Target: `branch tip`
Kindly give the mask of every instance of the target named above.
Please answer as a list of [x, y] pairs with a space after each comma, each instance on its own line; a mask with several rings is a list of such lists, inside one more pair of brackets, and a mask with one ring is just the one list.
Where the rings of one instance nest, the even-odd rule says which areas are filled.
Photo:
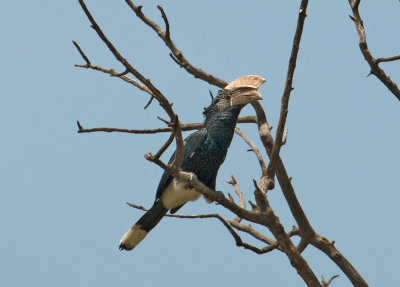
[[81, 122], [77, 121], [78, 131], [79, 134], [83, 129], [83, 128], [80, 123]]
[[[87, 67], [91, 65], [91, 63], [87, 56], [85, 54], [76, 41], [72, 40], [74, 41], [72, 41], [74, 45], [86, 63], [86, 65]], [[76, 64], [75, 66], [77, 66]]]
[[331, 284], [334, 279], [340, 276], [341, 275], [335, 275], [331, 277], [328, 281], [329, 282], [326, 282], [324, 277], [325, 276], [321, 275], [322, 283], [322, 287], [327, 287]]
[[168, 19], [166, 14], [161, 5], [157, 5], [157, 7], [160, 11], [166, 27], [165, 33], [165, 37], [167, 41], [170, 41], [170, 28]]
[[145, 106], [144, 109], [147, 109], [150, 105], [152, 102], [154, 98], [154, 96], [151, 96], [149, 101], [148, 102]]

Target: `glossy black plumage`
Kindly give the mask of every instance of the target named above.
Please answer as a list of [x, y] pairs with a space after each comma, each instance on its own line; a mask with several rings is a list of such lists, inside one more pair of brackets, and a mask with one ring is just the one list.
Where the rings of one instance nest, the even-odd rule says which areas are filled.
[[[204, 110], [205, 120], [205, 127], [202, 129], [193, 133], [186, 138], [184, 142], [184, 159], [181, 167], [183, 171], [195, 173], [198, 179], [211, 189], [215, 189], [216, 180], [219, 168], [224, 161], [233, 137], [234, 131], [240, 111], [246, 104], [255, 99], [254, 97], [242, 98], [243, 91], [239, 91], [221, 90], [212, 102], [210, 106]], [[154, 204], [152, 208], [141, 217], [131, 230], [127, 232], [121, 240], [120, 249], [132, 250], [161, 219], [170, 210], [173, 214], [188, 201], [195, 200], [198, 196], [191, 199], [181, 201], [177, 200], [180, 203], [176, 205], [170, 197], [184, 193], [193, 194], [194, 190], [191, 190], [189, 186], [185, 185], [180, 185], [168, 172], [164, 172], [159, 183]], [[173, 153], [170, 162], [175, 157]]]

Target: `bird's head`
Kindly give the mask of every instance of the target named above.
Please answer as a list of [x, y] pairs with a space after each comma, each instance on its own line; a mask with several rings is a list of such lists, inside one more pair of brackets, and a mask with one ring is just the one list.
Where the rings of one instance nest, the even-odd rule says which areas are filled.
[[261, 84], [265, 83], [265, 79], [255, 76], [250, 75], [239, 78], [235, 80], [229, 84], [222, 90], [220, 90], [215, 98], [213, 98], [211, 105], [205, 109], [204, 114], [209, 119], [212, 115], [218, 111], [228, 111], [230, 110], [239, 112], [243, 107], [252, 102], [258, 100], [263, 99], [257, 90]]

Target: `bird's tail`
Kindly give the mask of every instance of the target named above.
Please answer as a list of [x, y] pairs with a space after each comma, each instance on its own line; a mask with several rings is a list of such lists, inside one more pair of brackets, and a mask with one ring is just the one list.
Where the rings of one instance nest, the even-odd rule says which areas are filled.
[[160, 199], [159, 201], [155, 202], [153, 206], [148, 210], [122, 238], [120, 242], [119, 249], [122, 250], [131, 250], [142, 241], [149, 232], [155, 227], [168, 211], [163, 205]]

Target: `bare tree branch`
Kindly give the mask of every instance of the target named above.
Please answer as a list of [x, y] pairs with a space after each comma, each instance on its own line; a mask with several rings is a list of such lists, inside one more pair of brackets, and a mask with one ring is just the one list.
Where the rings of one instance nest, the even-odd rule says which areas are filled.
[[314, 246], [326, 254], [331, 260], [335, 262], [338, 267], [344, 272], [354, 286], [367, 287], [369, 286], [364, 279], [354, 267], [336, 248], [333, 241], [332, 242], [325, 238], [315, 233], [310, 241], [309, 239], [310, 244]]
[[400, 100], [400, 91], [396, 83], [391, 80], [384, 70], [379, 67], [379, 63], [384, 62], [398, 60], [400, 59], [400, 55], [398, 56], [387, 58], [381, 58], [375, 59], [369, 50], [366, 38], [366, 34], [362, 19], [359, 12], [359, 8], [360, 0], [356, 0], [356, 3], [352, 0], [348, 0], [354, 16], [350, 16], [354, 22], [359, 36], [359, 47], [365, 59], [368, 63], [371, 69], [370, 74], [374, 75], [395, 95], [398, 100]]
[[157, 159], [159, 159], [161, 156], [166, 150], [170, 145], [175, 137], [175, 133], [172, 131], [168, 139], [156, 154], [154, 157]]
[[119, 78], [133, 85], [141, 90], [145, 91], [153, 97], [153, 95], [151, 91], [145, 86], [137, 81], [134, 80], [128, 77], [122, 73], [118, 73], [116, 70], [112, 69], [107, 69], [100, 66], [93, 65], [80, 47], [77, 43], [77, 42], [73, 41], [73, 43], [81, 55], [82, 57], [86, 62], [86, 64], [76, 64], [75, 67], [77, 67], [96, 70]]
[[[304, 212], [298, 200], [291, 182], [290, 178], [287, 173], [283, 163], [278, 155], [278, 159], [276, 163], [276, 173], [278, 181], [281, 187], [283, 193], [291, 211], [301, 231], [303, 238], [310, 236], [315, 233]], [[271, 157], [272, 152], [272, 148], [274, 145], [274, 141], [272, 137], [267, 119], [264, 110], [259, 102], [254, 102], [252, 105], [256, 112], [258, 121], [259, 134], [262, 142], [268, 155]]]
[[270, 210], [270, 206], [268, 200], [266, 196], [266, 191], [265, 193], [266, 188], [261, 185], [260, 186], [254, 178], [253, 181], [253, 182], [255, 189], [254, 193], [255, 197], [256, 203], [262, 213], [266, 213], [268, 207]]
[[76, 41], [72, 41], [75, 46], [82, 57], [85, 61], [86, 62], [86, 66], [90, 66], [91, 64], [90, 60], [87, 57], [80, 47], [77, 43]]
[[260, 165], [262, 172], [262, 176], [267, 176], [267, 168], [263, 158], [259, 150], [247, 136], [237, 127], [236, 126], [235, 131], [236, 133], [243, 138], [244, 141], [250, 146], [251, 150], [255, 153]]
[[358, 9], [359, 5], [361, 1], [362, 0], [356, 0], [354, 4], [354, 8], [357, 9]]
[[[241, 199], [241, 206], [226, 198], [223, 194], [213, 191], [198, 180], [195, 174], [181, 171], [179, 167], [183, 150], [181, 130], [185, 130], [185, 124], [180, 124], [170, 104], [160, 91], [153, 86], [150, 81], [140, 74], [118, 51], [107, 38], [96, 23], [82, 0], [78, 0], [96, 32], [116, 58], [120, 62], [124, 65], [125, 69], [124, 73], [118, 73], [113, 70], [93, 66], [78, 45], [73, 43], [87, 64], [77, 66], [101, 71], [119, 77], [125, 81], [130, 82], [124, 77], [129, 73], [133, 74], [150, 92], [151, 98], [156, 98], [170, 117], [169, 125], [173, 125], [167, 129], [147, 130], [153, 132], [142, 132], [146, 130], [129, 130], [138, 133], [172, 132], [170, 138], [155, 156], [148, 153], [144, 155], [146, 159], [158, 165], [180, 181], [190, 183], [196, 190], [207, 198], [217, 202], [243, 219], [268, 227], [276, 239], [275, 243], [262, 249], [255, 247], [243, 242], [227, 221], [221, 217], [219, 219], [230, 232], [238, 245], [260, 254], [268, 252], [279, 247], [288, 257], [292, 265], [301, 276], [308, 286], [322, 286], [300, 253], [304, 247], [296, 248], [290, 238], [290, 233], [286, 233], [283, 226], [269, 205], [265, 190], [271, 189], [270, 185], [275, 172], [291, 211], [299, 226], [299, 232], [304, 240], [305, 247], [309, 243], [326, 253], [342, 270], [355, 286], [367, 286], [364, 280], [347, 260], [334, 246], [334, 242], [328, 240], [315, 233], [308, 221], [297, 199], [290, 181], [279, 155], [280, 146], [287, 140], [282, 138], [288, 111], [288, 104], [292, 86], [292, 82], [300, 40], [306, 14], [308, 0], [302, 0], [300, 8], [298, 23], [292, 49], [284, 92], [282, 98], [281, 113], [275, 142], [270, 133], [270, 129], [264, 111], [258, 102], [253, 104], [257, 114], [257, 121], [261, 140], [271, 160], [267, 169], [267, 176], [262, 176], [260, 182], [254, 181], [256, 199], [258, 207], [251, 203], [253, 211], [246, 210]], [[223, 89], [228, 83], [191, 65], [177, 48], [170, 38], [170, 29], [167, 17], [163, 9], [159, 6], [166, 28], [166, 32], [143, 14], [140, 6], [136, 6], [129, 0], [125, 0], [140, 19], [153, 29], [170, 49], [174, 60], [191, 74]], [[172, 142], [174, 136], [176, 138], [178, 149], [174, 164], [168, 166], [159, 159], [159, 154], [165, 150], [164, 146]], [[125, 132], [128, 130], [104, 128], [83, 129], [78, 121], [78, 132], [107, 131], [118, 131]], [[349, 0], [353, 8], [358, 9], [359, 1]], [[381, 58], [380, 62], [397, 60], [396, 56], [391, 58]], [[323, 279], [323, 284], [329, 284], [333, 279], [326, 283]], [[353, 20], [358, 21], [355, 15]]]
[[280, 149], [283, 143], [283, 135], [285, 127], [286, 120], [288, 112], [288, 106], [289, 102], [290, 94], [293, 89], [292, 85], [297, 58], [298, 53], [305, 20], [306, 16], [307, 16], [306, 11], [308, 3], [308, 0], [302, 0], [301, 2], [295, 35], [293, 41], [291, 54], [290, 56], [288, 69], [285, 86], [283, 94], [281, 101], [281, 108], [279, 121], [278, 126], [276, 132], [275, 141], [267, 170], [267, 173], [270, 178], [273, 178], [275, 173], [275, 165], [279, 155]]
[[82, 8], [92, 25], [91, 26], [113, 54], [120, 63], [141, 82], [151, 91], [153, 96], [158, 100], [160, 104], [169, 116], [172, 122], [173, 118], [174, 120], [175, 115], [169, 102], [155, 86], [132, 66], [120, 53], [109, 40], [105, 35], [87, 8], [83, 0], [78, 0]]
[[261, 241], [269, 245], [277, 244], [276, 241], [268, 237], [254, 229], [250, 224], [248, 225], [242, 224], [236, 219], [232, 220], [227, 221], [232, 225], [230, 226], [232, 226], [238, 230], [245, 232], [251, 235]]
[[298, 252], [301, 253], [307, 248], [309, 244], [308, 241], [302, 238], [300, 242], [297, 247]]
[[208, 74], [202, 70], [191, 65], [191, 64], [184, 56], [180, 50], [176, 47], [175, 43], [171, 40], [169, 30], [169, 25], [167, 17], [163, 9], [160, 5], [157, 6], [160, 10], [165, 23], [167, 32], [166, 32], [159, 26], [149, 18], [143, 14], [142, 10], [142, 6], [137, 6], [130, 0], [126, 0], [126, 2], [129, 6], [141, 20], [154, 30], [158, 35], [164, 42], [170, 50], [172, 52], [174, 61], [176, 62], [196, 78], [199, 78], [207, 82], [219, 83], [215, 86], [224, 87], [228, 84], [226, 82], [212, 75]]
[[[78, 133], [104, 132], [118, 132], [138, 134], [151, 134], [169, 132], [173, 130], [171, 127], [166, 128], [148, 129], [131, 129], [111, 128], [107, 127], [93, 128], [87, 129], [83, 128], [81, 124], [78, 121]], [[187, 131], [196, 130], [200, 129], [204, 127], [204, 122], [196, 123], [180, 124], [182, 131]], [[252, 116], [247, 116], [238, 118], [238, 123], [256, 123], [257, 121], [256, 117]]]
[[174, 159], [171, 164], [172, 169], [179, 171], [183, 162], [184, 156], [184, 146], [182, 134], [178, 117], [176, 114], [175, 117], [173, 125], [173, 134], [175, 135], [176, 145], [176, 149]]
[[[339, 267], [346, 275], [355, 286], [368, 286], [364, 279], [345, 257], [337, 250], [329, 240], [325, 239], [316, 233], [309, 222], [298, 200], [291, 183], [291, 179], [288, 175], [283, 163], [279, 156], [276, 165], [276, 174], [283, 193], [291, 211], [300, 229], [301, 236], [311, 244], [319, 249], [329, 256]], [[253, 106], [257, 114], [260, 138], [269, 156], [271, 155], [272, 151], [273, 141], [265, 114], [259, 102], [254, 102]]]
[[245, 209], [246, 209], [246, 206], [244, 196], [239, 187], [239, 185], [235, 177], [232, 174], [231, 179], [232, 180], [224, 180], [228, 183], [232, 185], [233, 185], [235, 192], [239, 198], [240, 202], [240, 206]]
[[[168, 217], [169, 217], [189, 219], [195, 219], [214, 218], [218, 219], [228, 230], [234, 239], [237, 246], [240, 247], [244, 247], [244, 248], [252, 251], [258, 254], [263, 254], [273, 250], [277, 248], [277, 246], [268, 246], [262, 249], [260, 249], [243, 241], [236, 231], [231, 227], [227, 221], [218, 214], [210, 214], [190, 215], [168, 214], [164, 215]], [[126, 203], [130, 206], [137, 209], [145, 211], [149, 210], [143, 207], [144, 206], [139, 206], [132, 203]]]
[[376, 59], [376, 63], [378, 64], [382, 62], [388, 62], [393, 61], [400, 60], [400, 55], [391, 57], [384, 58], [380, 58]]
[[326, 282], [323, 275], [321, 276], [322, 278], [322, 287], [328, 287], [333, 280], [338, 277], [339, 277], [339, 275], [335, 275], [331, 277], [328, 281], [329, 282]]

